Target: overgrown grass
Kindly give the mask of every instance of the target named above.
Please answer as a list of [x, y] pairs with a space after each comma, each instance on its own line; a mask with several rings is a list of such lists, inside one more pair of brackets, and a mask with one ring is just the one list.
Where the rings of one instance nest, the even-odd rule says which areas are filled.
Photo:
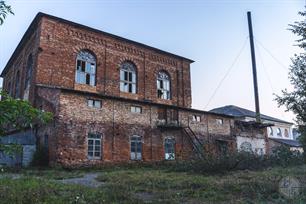
[[199, 203], [284, 203], [306, 203], [306, 195], [305, 193], [293, 199], [286, 198], [279, 193], [279, 183], [282, 178], [288, 176], [293, 176], [301, 181], [306, 181], [306, 165], [294, 167], [286, 168], [275, 168], [263, 171], [237, 171], [222, 175], [208, 176], [196, 174], [180, 172], [174, 172], [163, 170], [154, 170], [146, 168], [141, 169], [109, 171], [105, 172], [99, 176], [98, 180], [105, 182], [107, 186], [116, 189], [124, 189], [132, 194], [140, 195], [139, 198], [141, 198], [141, 193], [145, 192], [144, 201], [149, 193], [150, 201], [154, 203], [184, 203], [188, 202]]
[[[0, 203], [60, 203], [136, 203], [278, 203], [306, 203], [306, 165], [293, 166], [289, 167], [275, 167], [257, 171], [243, 170], [231, 171], [226, 173], [210, 174], [201, 174], [189, 172], [178, 172], [166, 167], [161, 168], [137, 165], [121, 167], [90, 170], [72, 170], [68, 171], [63, 169], [48, 169], [40, 170], [32, 169], [20, 170], [22, 177], [18, 179], [0, 178]], [[60, 183], [54, 179], [57, 179], [77, 177], [93, 171], [99, 173], [97, 180], [104, 184], [97, 188], [91, 188], [78, 185], [71, 185]], [[279, 191], [279, 183], [281, 179], [288, 176], [291, 176], [299, 180], [303, 188], [301, 188], [301, 194], [293, 198], [289, 198], [282, 195]]]
[[42, 203], [54, 203], [58, 204], [77, 203], [90, 203], [94, 204], [107, 203], [138, 203], [139, 201], [120, 189], [102, 188], [104, 189], [96, 189], [84, 187], [77, 185], [66, 185], [45, 179], [39, 179], [31, 177], [23, 177], [25, 178], [12, 180], [7, 178], [0, 179], [0, 203], [7, 204]]

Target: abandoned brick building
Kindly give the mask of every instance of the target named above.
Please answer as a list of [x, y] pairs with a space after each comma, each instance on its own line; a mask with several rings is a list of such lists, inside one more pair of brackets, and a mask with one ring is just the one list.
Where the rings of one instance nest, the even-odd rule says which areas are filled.
[[37, 143], [48, 148], [50, 164], [75, 165], [101, 164], [105, 162], [152, 161], [186, 159], [203, 154], [203, 149], [217, 154], [236, 149], [236, 134], [244, 134], [242, 129], [238, 131], [233, 117], [215, 113], [191, 109], [191, 91], [190, 64], [194, 61], [152, 47], [43, 13], [39, 13], [30, 25], [4, 69], [1, 75], [3, 79], [3, 89], [13, 97], [28, 100], [36, 107], [54, 113], [53, 123], [32, 132], [38, 138]]

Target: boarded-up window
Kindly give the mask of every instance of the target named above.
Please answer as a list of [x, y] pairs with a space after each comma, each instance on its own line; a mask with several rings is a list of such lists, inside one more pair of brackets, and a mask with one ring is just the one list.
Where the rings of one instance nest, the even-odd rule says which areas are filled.
[[167, 112], [165, 108], [159, 108], [158, 111], [158, 119], [161, 120], [166, 120], [167, 116]]
[[177, 121], [178, 119], [178, 111], [176, 110], [171, 110], [169, 111], [170, 113], [170, 121]]

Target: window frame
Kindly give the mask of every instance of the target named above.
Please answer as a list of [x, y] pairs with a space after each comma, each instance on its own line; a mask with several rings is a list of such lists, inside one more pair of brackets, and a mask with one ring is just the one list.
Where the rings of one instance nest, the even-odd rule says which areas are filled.
[[[133, 104], [130, 108], [131, 113], [142, 114], [142, 107], [140, 106], [133, 106]], [[138, 110], [140, 111], [137, 111]]]
[[[91, 108], [101, 109], [102, 107], [102, 102], [103, 101], [99, 100], [88, 98], [87, 101], [87, 106]], [[100, 104], [98, 107], [96, 104], [98, 101]], [[92, 101], [92, 105], [90, 105], [90, 103], [88, 102]]]
[[[120, 66], [120, 72], [119, 74], [120, 82], [119, 84], [120, 92], [130, 93], [133, 94], [137, 94], [137, 69], [136, 64], [130, 61], [124, 61]], [[126, 89], [127, 86], [127, 91]]]
[[[164, 140], [164, 152], [165, 160], [170, 161], [172, 161], [176, 159], [176, 143], [175, 138], [170, 137], [166, 137]], [[171, 141], [173, 142], [170, 142]]]
[[[90, 160], [100, 160], [102, 159], [103, 151], [103, 141], [102, 134], [98, 133], [88, 133], [87, 136], [87, 158]], [[89, 147], [92, 146], [92, 151], [90, 151]], [[96, 152], [100, 153], [99, 154], [99, 156], [96, 156]], [[99, 146], [99, 150], [96, 150], [96, 145], [97, 147]], [[88, 152], [92, 152], [92, 156], [88, 154], [90, 153]], [[92, 141], [92, 145], [88, 144], [91, 142], [89, 141]], [[97, 145], [96, 142], [99, 141], [99, 145]]]
[[282, 132], [281, 128], [277, 128], [277, 136], [282, 137]]
[[201, 115], [192, 115], [192, 121], [195, 122], [201, 122], [202, 120]]
[[273, 136], [274, 135], [273, 128], [272, 127], [268, 127], [268, 136]]
[[224, 120], [220, 118], [216, 118], [215, 120], [217, 125], [223, 125], [224, 124]]
[[[137, 135], [134, 135], [130, 137], [130, 160], [135, 161], [141, 161], [143, 156], [142, 153], [143, 152], [142, 137]], [[138, 151], [139, 149], [140, 151], [140, 152]]]
[[289, 138], [289, 131], [286, 127], [284, 131], [284, 136], [287, 138]]
[[[156, 79], [157, 84], [156, 89], [157, 87], [157, 98], [167, 100], [171, 100], [171, 78], [169, 74], [165, 71], [162, 70], [157, 73], [157, 81]], [[161, 86], [162, 84], [162, 88]]]
[[[76, 70], [75, 77], [75, 83], [80, 84], [87, 85], [95, 87], [96, 85], [97, 62], [97, 61], [94, 53], [88, 50], [82, 50], [78, 52], [76, 59], [76, 63], [75, 68], [76, 66], [75, 72]], [[89, 76], [89, 83], [87, 83], [87, 76]], [[83, 66], [84, 63], [84, 68]]]

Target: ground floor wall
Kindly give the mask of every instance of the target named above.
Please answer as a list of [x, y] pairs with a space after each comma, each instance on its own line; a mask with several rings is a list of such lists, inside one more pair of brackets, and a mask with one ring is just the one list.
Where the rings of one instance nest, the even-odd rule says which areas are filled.
[[[151, 162], [167, 160], [186, 160], [197, 157], [199, 153], [195, 149], [193, 143], [198, 139], [202, 148], [208, 154], [219, 154], [236, 149], [236, 144], [232, 132], [234, 121], [231, 117], [194, 110], [183, 109], [161, 105], [107, 98], [101, 96], [84, 94], [80, 93], [62, 92], [54, 94], [48, 94], [42, 90], [40, 96], [49, 102], [47, 103], [42, 103], [42, 107], [54, 107], [47, 110], [55, 110], [55, 119], [52, 125], [39, 131], [41, 140], [40, 144], [44, 144], [45, 138], [48, 138], [49, 157], [51, 165], [59, 164], [69, 166], [101, 165], [105, 163], [116, 163], [140, 161], [147, 162]], [[185, 128], [190, 128], [193, 132], [191, 136], [185, 132]]]

